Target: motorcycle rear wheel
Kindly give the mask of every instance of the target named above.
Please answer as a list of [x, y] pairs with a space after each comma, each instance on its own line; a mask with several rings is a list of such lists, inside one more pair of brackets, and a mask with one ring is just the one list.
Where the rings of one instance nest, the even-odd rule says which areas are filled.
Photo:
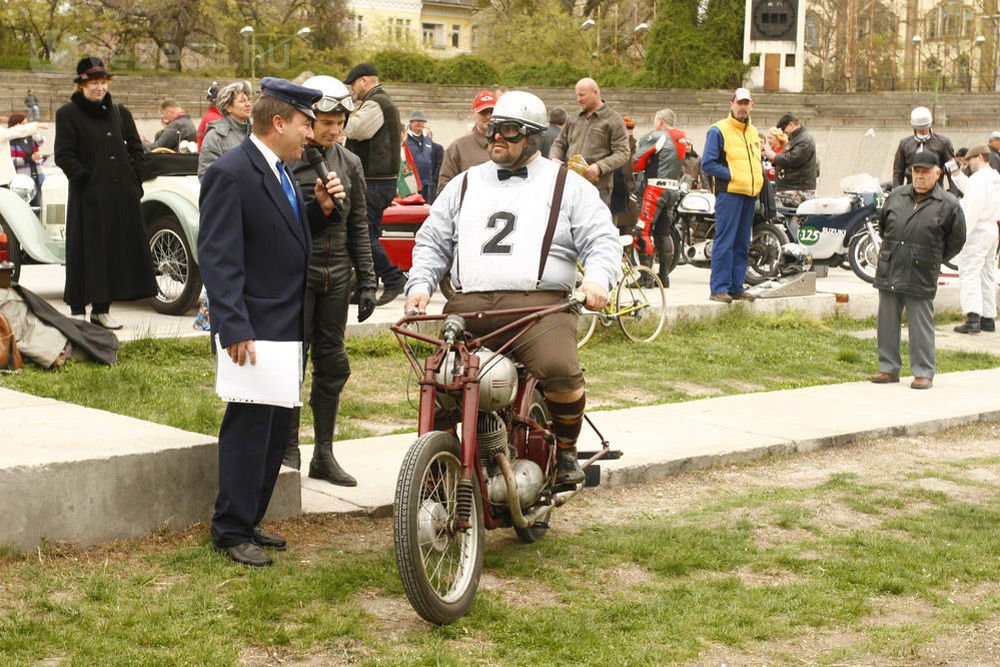
[[[542, 425], [548, 425], [551, 420], [550, 414], [542, 392], [535, 388], [532, 392], [532, 397], [527, 416]], [[547, 532], [549, 526], [547, 521], [544, 523], [537, 523], [532, 526], [525, 528], [514, 527], [515, 534], [523, 542], [529, 544], [536, 542], [541, 539]]]
[[394, 507], [394, 543], [397, 565], [407, 598], [417, 613], [427, 621], [440, 625], [452, 623], [466, 614], [474, 600], [483, 566], [484, 544], [483, 507], [478, 485], [474, 482], [472, 490], [472, 514], [467, 529], [458, 528], [459, 508], [459, 483], [463, 475], [459, 441], [454, 435], [434, 430], [418, 438], [409, 449], [401, 467], [396, 487]]
[[871, 238], [867, 233], [859, 233], [852, 238], [849, 244], [848, 259], [852, 270], [861, 279], [869, 283], [874, 282], [878, 256]]
[[788, 240], [784, 232], [770, 222], [753, 226], [752, 237], [749, 252], [749, 259], [745, 276], [745, 281], [751, 285], [757, 285], [774, 278], [779, 277], [782, 247]]

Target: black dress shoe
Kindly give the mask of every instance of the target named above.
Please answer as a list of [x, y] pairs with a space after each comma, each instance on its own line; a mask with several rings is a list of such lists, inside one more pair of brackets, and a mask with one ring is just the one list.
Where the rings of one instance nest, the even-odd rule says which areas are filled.
[[393, 286], [385, 286], [382, 294], [376, 301], [376, 306], [382, 306], [390, 303], [403, 293], [405, 283]]
[[251, 567], [265, 567], [273, 565], [272, 559], [256, 544], [252, 542], [246, 542], [235, 546], [227, 547], [216, 547], [217, 550], [223, 553], [234, 562]]
[[285, 538], [279, 535], [265, 532], [257, 525], [253, 530], [253, 534], [252, 543], [258, 546], [270, 548], [281, 551], [286, 550], [287, 546], [287, 542]]

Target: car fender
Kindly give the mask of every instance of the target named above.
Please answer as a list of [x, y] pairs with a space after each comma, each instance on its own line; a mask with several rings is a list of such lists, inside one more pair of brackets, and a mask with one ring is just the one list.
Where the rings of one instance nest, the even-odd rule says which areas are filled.
[[29, 205], [9, 189], [0, 188], [0, 213], [16, 238], [23, 252], [36, 262], [50, 264], [65, 264], [65, 248], [63, 244], [53, 242], [49, 237], [38, 218]]
[[199, 213], [198, 208], [182, 195], [166, 190], [157, 190], [142, 197], [141, 204], [145, 221], [147, 225], [155, 219], [163, 208], [168, 209], [177, 219], [183, 230], [195, 261], [198, 262], [198, 247]]

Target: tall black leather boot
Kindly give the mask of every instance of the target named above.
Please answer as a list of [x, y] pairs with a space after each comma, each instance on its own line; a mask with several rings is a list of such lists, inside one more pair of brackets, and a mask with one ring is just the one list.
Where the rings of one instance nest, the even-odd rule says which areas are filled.
[[300, 417], [301, 407], [295, 407], [292, 410], [288, 444], [281, 464], [296, 469], [300, 469], [301, 461], [299, 446], [299, 437]]
[[672, 239], [669, 236], [665, 237], [656, 237], [655, 241], [655, 245], [658, 264], [658, 276], [664, 288], [670, 288], [669, 270], [673, 262], [674, 250]]
[[357, 482], [355, 478], [342, 469], [334, 457], [332, 450], [332, 444], [339, 403], [339, 395], [332, 399], [321, 399], [314, 396], [312, 402], [314, 425], [315, 445], [313, 455], [310, 463], [308, 477], [325, 480], [335, 485], [357, 487]]
[[980, 314], [969, 312], [971, 313], [967, 313], [967, 321], [961, 325], [954, 327], [954, 331], [963, 334], [978, 334], [981, 330]]

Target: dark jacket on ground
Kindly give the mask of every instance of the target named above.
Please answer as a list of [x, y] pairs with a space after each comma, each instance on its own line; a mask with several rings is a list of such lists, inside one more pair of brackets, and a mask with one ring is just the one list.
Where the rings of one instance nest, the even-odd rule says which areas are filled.
[[141, 175], [143, 156], [141, 141], [131, 114], [125, 107], [118, 105], [115, 113], [110, 93], [99, 103], [88, 101], [81, 92], [75, 92], [69, 102], [56, 112], [55, 162], [64, 171], [69, 183], [66, 225], [66, 283], [64, 299], [71, 307], [81, 308], [88, 304], [141, 299], [154, 296], [157, 292], [140, 204], [142, 194]]
[[[897, 186], [912, 182], [911, 169], [914, 157], [920, 145], [913, 134], [900, 140], [894, 160], [892, 184]], [[938, 156], [943, 175], [947, 173], [944, 164], [955, 157], [955, 152], [952, 142], [946, 137], [933, 132], [930, 137], [923, 145], [923, 150], [934, 152]]]
[[775, 185], [777, 191], [792, 190], [815, 190], [817, 182], [816, 155], [816, 148], [815, 141], [810, 132], [804, 127], [800, 127], [790, 138], [783, 151], [777, 154], [773, 161], [777, 174]]
[[197, 130], [192, 120], [189, 115], [183, 114], [172, 121], [155, 135], [152, 148], [162, 147], [177, 151], [181, 141], [197, 141]]
[[956, 256], [965, 243], [966, 232], [964, 216], [959, 201], [937, 184], [918, 205], [912, 185], [900, 186], [893, 190], [880, 211], [879, 229], [883, 238], [878, 260], [874, 285], [877, 289], [923, 298], [933, 298], [936, 293], [940, 265]]
[[380, 105], [383, 117], [383, 124], [371, 138], [366, 140], [347, 139], [345, 146], [360, 158], [366, 178], [370, 180], [396, 180], [399, 174], [400, 160], [401, 123], [398, 110], [391, 98], [379, 84], [370, 90], [360, 101], [361, 105], [370, 100]]
[[[349, 282], [352, 268], [356, 271], [360, 289], [377, 289], [367, 223], [366, 192], [366, 182], [359, 158], [342, 146], [335, 144], [328, 149], [320, 149], [330, 169], [339, 175], [344, 186], [346, 195], [343, 214], [335, 212], [331, 217], [331, 224], [314, 237], [308, 271], [308, 284], [322, 291], [328, 291], [331, 285]], [[300, 186], [306, 202], [312, 202], [315, 196], [313, 189], [317, 176], [315, 172], [307, 162], [300, 160], [292, 166], [292, 173]]]
[[449, 181], [456, 176], [472, 167], [487, 162], [490, 158], [487, 139], [473, 129], [473, 131], [456, 139], [445, 150], [444, 157], [437, 182], [437, 193], [442, 192]]
[[14, 284], [13, 288], [23, 299], [28, 308], [41, 322], [58, 330], [72, 343], [74, 350], [81, 352], [89, 359], [107, 365], [113, 365], [117, 360], [119, 345], [119, 340], [113, 332], [86, 321], [65, 316], [60, 313], [41, 297], [21, 286]]

